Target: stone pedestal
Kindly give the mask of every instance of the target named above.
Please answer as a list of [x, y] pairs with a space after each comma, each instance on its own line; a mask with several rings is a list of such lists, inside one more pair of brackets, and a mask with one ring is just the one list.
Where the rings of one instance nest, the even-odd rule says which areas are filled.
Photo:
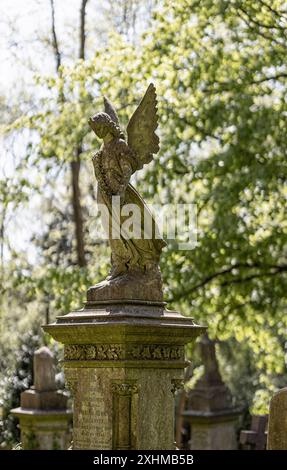
[[233, 413], [229, 412], [224, 413], [216, 412], [195, 413], [190, 410], [185, 412], [184, 415], [190, 422], [191, 426], [191, 431], [190, 450], [234, 450], [238, 448], [235, 426], [238, 418], [238, 411]]
[[21, 407], [11, 410], [11, 414], [19, 418], [21, 433], [21, 443], [23, 449], [38, 450], [47, 450], [68, 449], [71, 441], [71, 429], [72, 411], [67, 409], [67, 396], [61, 391], [57, 389], [55, 379], [55, 372], [52, 353], [48, 348], [42, 347], [34, 353], [34, 386], [27, 390], [21, 393]]
[[190, 449], [195, 450], [230, 450], [238, 448], [236, 437], [236, 425], [238, 416], [243, 410], [232, 406], [232, 398], [229, 390], [222, 380], [218, 366], [215, 349], [215, 343], [205, 334], [199, 343], [201, 355], [204, 366], [204, 374], [198, 381], [193, 389], [189, 392], [188, 408], [183, 414], [184, 419], [189, 422], [191, 431]]
[[138, 302], [113, 303], [88, 303], [83, 310], [70, 313], [57, 319], [56, 323], [43, 327], [53, 338], [65, 345], [64, 366], [66, 379], [73, 393], [74, 399], [74, 416], [73, 449], [145, 449], [174, 450], [174, 392], [182, 386], [183, 372], [185, 365], [184, 345], [193, 341], [205, 329], [195, 324], [191, 318], [184, 317], [178, 313], [165, 310], [162, 303]]

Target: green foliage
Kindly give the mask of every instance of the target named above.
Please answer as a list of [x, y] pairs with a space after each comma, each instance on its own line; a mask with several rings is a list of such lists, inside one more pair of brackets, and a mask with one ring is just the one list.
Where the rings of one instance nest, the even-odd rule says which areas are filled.
[[[188, 202], [196, 202], [198, 206], [198, 245], [195, 251], [173, 254], [167, 277], [170, 287], [170, 300], [187, 313], [191, 313], [199, 320], [208, 324], [211, 334], [221, 339], [235, 338], [241, 345], [247, 343], [253, 355], [254, 364], [258, 373], [254, 374], [255, 386], [265, 394], [273, 392], [275, 376], [279, 376], [285, 371], [284, 348], [286, 336], [286, 213], [286, 150], [285, 139], [286, 117], [286, 77], [284, 51], [286, 18], [283, 2], [272, 2], [272, 7], [266, 2], [234, 1], [222, 2], [200, 1], [189, 2], [177, 1], [172, 6], [166, 1], [166, 8], [157, 15], [154, 36], [160, 38], [159, 43], [150, 39], [144, 63], [158, 83], [159, 95], [164, 96], [163, 111], [165, 116], [162, 144], [164, 156], [162, 161], [158, 161], [157, 178], [165, 188], [172, 178], [175, 190], [180, 178], [181, 197]], [[164, 176], [166, 168], [170, 168], [170, 177]], [[265, 399], [265, 410], [269, 403]]]
[[[124, 125], [150, 79], [156, 83], [159, 100], [161, 150], [159, 155], [138, 179], [137, 186], [145, 196], [164, 203], [179, 202], [196, 203], [198, 210], [198, 244], [194, 251], [175, 251], [171, 244], [162, 258], [162, 270], [167, 288], [166, 297], [173, 306], [208, 326], [211, 336], [230, 343], [237, 353], [229, 356], [231, 370], [225, 372], [226, 377], [234, 387], [234, 393], [241, 397], [241, 375], [249, 373], [253, 378], [246, 377], [248, 392], [244, 397], [251, 404], [255, 389], [255, 407], [266, 410], [268, 397], [279, 384], [285, 371], [286, 311], [286, 123], [286, 16], [284, 1], [218, 0], [178, 0], [172, 2], [165, 0], [154, 14], [151, 26], [139, 43], [132, 46], [114, 33], [105, 47], [98, 49], [92, 58], [61, 69], [59, 77], [38, 78], [42, 98], [38, 112], [21, 117], [8, 129], [11, 134], [30, 131], [32, 136], [26, 156], [26, 164], [35, 166], [45, 177], [53, 191], [57, 189], [55, 173], [60, 176], [61, 184], [68, 184], [64, 168], [72, 160], [79, 141], [83, 143], [81, 157], [85, 171], [82, 177], [83, 203], [88, 208], [93, 204], [91, 167], [88, 160], [98, 143], [88, 128], [87, 118], [102, 107], [101, 94], [106, 94], [118, 109], [121, 121]], [[62, 218], [54, 200], [51, 209], [52, 224], [38, 243], [42, 248], [43, 264], [33, 272], [33, 292], [51, 297], [57, 312], [65, 310], [81, 297], [89, 283], [100, 278], [105, 272], [107, 262], [106, 247], [96, 243], [87, 230], [86, 235], [90, 256], [89, 268], [83, 271], [74, 266], [71, 255], [73, 240], [68, 211]]]

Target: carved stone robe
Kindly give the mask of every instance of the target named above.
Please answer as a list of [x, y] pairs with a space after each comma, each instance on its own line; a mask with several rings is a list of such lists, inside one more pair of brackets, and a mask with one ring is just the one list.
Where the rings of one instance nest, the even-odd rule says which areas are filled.
[[[136, 163], [132, 151], [123, 139], [115, 138], [108, 143], [104, 143], [99, 152], [97, 152], [93, 158], [95, 173], [98, 183], [98, 193], [97, 197], [98, 203], [105, 204], [108, 210], [109, 216], [109, 237], [112, 254], [112, 268], [111, 275], [117, 275], [133, 269], [150, 270], [157, 269], [158, 264], [161, 251], [165, 244], [164, 240], [160, 238], [157, 230], [157, 238], [154, 236], [157, 229], [155, 220], [146, 204], [134, 187], [129, 182], [130, 178], [136, 169]], [[140, 216], [138, 221], [133, 217], [133, 224], [132, 231], [141, 236], [131, 237], [129, 232], [125, 223], [130, 216], [126, 212], [124, 216], [121, 211], [126, 204], [135, 204], [139, 209]], [[119, 196], [121, 214], [117, 214], [112, 207], [112, 203], [116, 198], [113, 196]], [[146, 226], [144, 223], [144, 216], [146, 219]], [[136, 227], [134, 224], [140, 224]]]

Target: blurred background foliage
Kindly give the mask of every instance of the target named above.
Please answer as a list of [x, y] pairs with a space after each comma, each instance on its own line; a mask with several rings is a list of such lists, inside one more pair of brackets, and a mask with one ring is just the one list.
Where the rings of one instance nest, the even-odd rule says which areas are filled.
[[[117, 108], [121, 122], [124, 126], [150, 81], [154, 82], [157, 90], [160, 125], [161, 150], [152, 163], [136, 177], [134, 183], [148, 201], [162, 203], [193, 203], [197, 205], [198, 244], [194, 250], [179, 251], [171, 241], [162, 256], [161, 265], [169, 305], [207, 325], [211, 337], [218, 340], [218, 354], [223, 376], [238, 402], [243, 403], [254, 412], [267, 413], [269, 397], [286, 382], [286, 349], [287, 327], [286, 302], [287, 245], [286, 216], [286, 169], [287, 79], [286, 59], [287, 9], [284, 0], [173, 0], [118, 0], [116, 15], [111, 2], [104, 1], [99, 13], [99, 2], [83, 0], [77, 3], [81, 17], [60, 36], [57, 32], [57, 14], [63, 7], [61, 2], [46, 0], [50, 21], [46, 37], [39, 38], [51, 65], [49, 74], [35, 69], [33, 87], [26, 89], [24, 79], [16, 100], [3, 96], [0, 101], [4, 161], [14, 160], [8, 177], [3, 170], [0, 181], [1, 327], [1, 373], [3, 377], [11, 376], [16, 369], [23, 333], [83, 304], [87, 287], [105, 277], [108, 271], [109, 251], [106, 243], [98, 239], [94, 225], [95, 189], [91, 158], [99, 143], [89, 129], [87, 122], [89, 116], [102, 109], [102, 96], [107, 95]], [[19, 226], [29, 213], [28, 242], [15, 249], [13, 221], [18, 217]], [[90, 19], [101, 15], [102, 20], [91, 24]], [[35, 334], [43, 335], [39, 326]]]

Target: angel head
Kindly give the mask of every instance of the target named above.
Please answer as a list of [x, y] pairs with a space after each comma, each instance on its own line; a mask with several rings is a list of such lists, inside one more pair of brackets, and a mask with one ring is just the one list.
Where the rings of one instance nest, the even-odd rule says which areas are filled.
[[[126, 130], [128, 147], [132, 150], [136, 164], [136, 168], [139, 169], [152, 160], [154, 154], [158, 153], [159, 147], [159, 138], [155, 132], [158, 124], [157, 107], [157, 99], [154, 85], [150, 84], [137, 108], [130, 119]], [[120, 126], [118, 117], [114, 108], [107, 98], [104, 98], [104, 102], [105, 112], [98, 113], [89, 119], [89, 124], [98, 137], [103, 139], [105, 143], [114, 138], [125, 139], [125, 135]]]
[[118, 125], [116, 124], [108, 114], [104, 112], [101, 112], [94, 115], [94, 116], [89, 119], [89, 124], [90, 126], [98, 137], [103, 139], [109, 134], [114, 137], [120, 137], [122, 132]]

